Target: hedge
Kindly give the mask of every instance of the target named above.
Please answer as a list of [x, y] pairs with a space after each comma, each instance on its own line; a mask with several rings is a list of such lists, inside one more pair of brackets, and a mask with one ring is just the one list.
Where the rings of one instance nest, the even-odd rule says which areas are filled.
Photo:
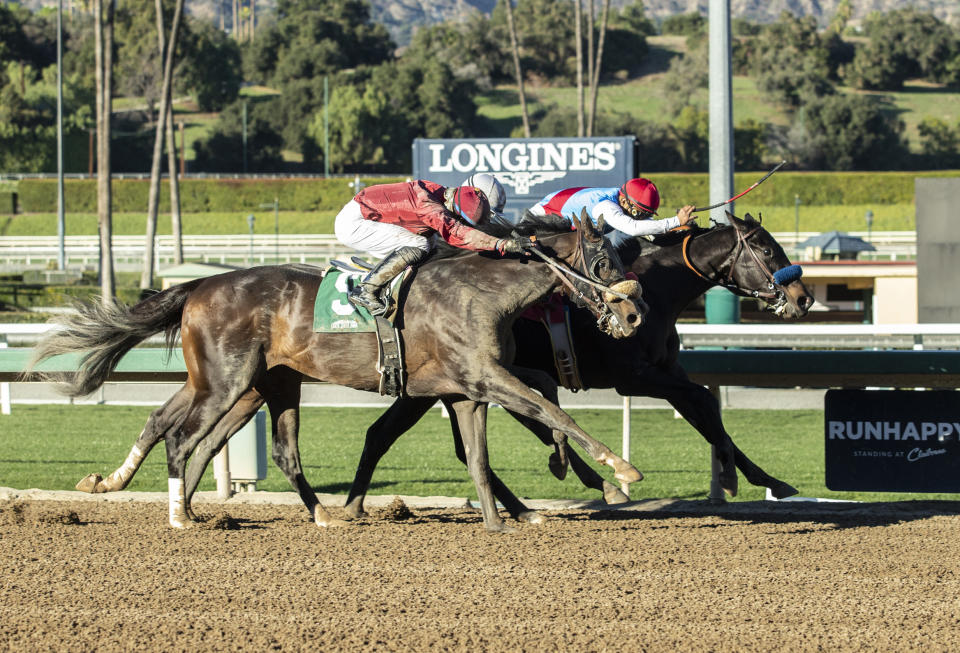
[[[261, 204], [272, 203], [276, 196], [282, 210], [315, 211], [319, 210], [338, 211], [354, 194], [348, 178], [335, 178], [227, 179], [183, 179], [180, 184], [181, 210], [186, 213], [225, 212], [246, 212], [259, 210]], [[56, 179], [25, 179], [18, 183], [20, 210], [25, 213], [47, 213], [56, 211]], [[113, 212], [145, 212], [148, 203], [149, 179], [119, 179], [112, 182]], [[93, 213], [97, 212], [96, 179], [69, 179], [64, 182], [65, 211], [73, 213]], [[160, 195], [160, 211], [169, 212], [169, 183], [163, 182]], [[400, 181], [404, 178], [361, 179], [366, 185]]]
[[[181, 182], [181, 210], [186, 213], [225, 212], [247, 212], [256, 210], [278, 197], [282, 211], [338, 211], [354, 194], [346, 177], [333, 178], [237, 179], [186, 179]], [[779, 172], [751, 193], [751, 202], [768, 206], [793, 206], [798, 195], [803, 206], [889, 204], [913, 203], [915, 177], [958, 177], [960, 171], [927, 172]], [[709, 176], [705, 173], [644, 173], [658, 184], [666, 207], [689, 203], [709, 203]], [[56, 211], [56, 179], [25, 179], [18, 182], [19, 208], [23, 213], [48, 213]], [[118, 212], [145, 212], [150, 180], [113, 180], [113, 211]], [[75, 180], [65, 180], [66, 212], [96, 213], [96, 179]], [[739, 192], [758, 180], [763, 172], [735, 174], [735, 191]], [[399, 178], [362, 178], [365, 184], [389, 183], [403, 180]], [[169, 192], [165, 182], [161, 192], [161, 211], [168, 211]]]

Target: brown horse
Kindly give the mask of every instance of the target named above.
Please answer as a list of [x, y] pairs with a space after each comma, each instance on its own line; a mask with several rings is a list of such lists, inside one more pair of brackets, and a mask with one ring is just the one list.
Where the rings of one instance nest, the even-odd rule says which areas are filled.
[[[123, 489], [151, 448], [163, 437], [166, 443], [169, 486], [169, 520], [172, 527], [185, 527], [192, 516], [183, 481], [188, 457], [206, 437], [223, 442], [267, 402], [272, 417], [274, 460], [300, 495], [318, 526], [337, 523], [321, 506], [303, 475], [296, 443], [299, 418], [299, 387], [303, 376], [369, 391], [379, 389], [377, 340], [373, 333], [325, 334], [312, 332], [313, 303], [323, 272], [308, 266], [272, 266], [233, 272], [176, 286], [130, 307], [81, 304], [77, 314], [60, 319], [63, 327], [40, 342], [30, 365], [61, 352], [87, 351], [77, 373], [67, 380], [66, 393], [80, 397], [98, 388], [125, 353], [151, 334], [166, 331], [169, 347], [179, 331], [189, 380], [167, 402], [153, 413], [124, 464], [105, 480], [93, 474], [77, 486], [97, 493]], [[474, 253], [429, 261], [420, 267], [408, 288], [401, 329], [408, 375], [406, 389], [410, 397], [444, 397], [465, 424], [476, 411], [476, 403], [496, 402], [570, 436], [598, 461], [611, 466], [620, 481], [633, 482], [642, 478], [638, 471], [580, 429], [566, 413], [531, 390], [507, 368], [514, 355], [510, 327], [522, 310], [549, 295], [567, 278], [556, 267], [578, 274], [574, 293], [589, 306], [600, 326], [617, 339], [633, 335], [641, 322], [638, 284], [626, 279], [617, 254], [587, 219], [580, 230], [544, 237], [540, 242], [541, 252], [555, 262], [553, 268], [534, 257], [503, 258]], [[469, 471], [476, 485], [487, 530], [508, 530], [494, 507], [484, 429], [466, 433]]]
[[[719, 402], [706, 388], [690, 381], [678, 362], [679, 340], [675, 322], [683, 309], [712, 286], [721, 285], [742, 296], [760, 298], [783, 317], [799, 318], [805, 315], [815, 300], [797, 275], [782, 275], [793, 268], [783, 249], [763, 227], [749, 215], [742, 221], [730, 215], [730, 226], [680, 231], [657, 237], [653, 244], [639, 239], [620, 251], [623, 260], [640, 279], [650, 311], [636, 337], [616, 341], [599, 334], [590, 327], [590, 316], [575, 307], [571, 312], [571, 330], [581, 380], [587, 388], [614, 388], [623, 396], [646, 396], [666, 399], [714, 448], [721, 467], [720, 484], [731, 497], [737, 494], [737, 467], [753, 485], [769, 487], [777, 499], [797, 494], [793, 487], [769, 475], [739, 450], [723, 426]], [[347, 515], [355, 517], [363, 514], [363, 500], [377, 463], [392, 444], [436, 403], [428, 398], [399, 398], [369, 429], [347, 505]], [[518, 350], [514, 366], [540, 370], [550, 376], [550, 384], [536, 384], [544, 396], [556, 402], [557, 373], [550, 341], [539, 322], [521, 319], [513, 327]], [[574, 453], [569, 451], [569, 463], [585, 486], [601, 491], [608, 504], [629, 500], [618, 488], [601, 477]], [[494, 493], [511, 514], [529, 516], [529, 511], [503, 483], [493, 474]], [[515, 412], [515, 416], [549, 445], [555, 442], [549, 429]], [[458, 458], [464, 458], [458, 431], [469, 431], [473, 426], [452, 421]], [[561, 479], [565, 473], [565, 461], [553, 453], [550, 468]]]
[[[581, 379], [587, 388], [616, 388], [621, 395], [665, 398], [713, 446], [721, 467], [720, 482], [725, 491], [733, 497], [737, 492], [737, 468], [751, 484], [768, 487], [778, 499], [796, 494], [794, 487], [771, 476], [741, 452], [723, 426], [719, 404], [707, 389], [690, 381], [678, 362], [679, 340], [675, 324], [682, 309], [712, 286], [721, 285], [742, 296], [760, 298], [781, 317], [801, 318], [815, 301], [799, 277], [787, 275], [793, 267], [782, 248], [749, 214], [744, 221], [730, 215], [730, 226], [676, 231], [656, 238], [652, 244], [640, 238], [621, 250], [621, 255], [643, 284], [650, 311], [636, 337], [615, 341], [597, 332], [591, 312], [574, 307], [571, 313], [571, 328]], [[363, 515], [363, 500], [378, 461], [398, 437], [414, 425], [437, 402], [437, 397], [405, 397], [397, 400], [369, 429], [346, 507], [347, 517]], [[512, 371], [556, 404], [557, 375], [550, 340], [539, 323], [522, 319], [515, 321], [513, 331], [517, 352]], [[551, 458], [550, 470], [563, 479], [568, 461], [584, 485], [601, 491], [608, 504], [628, 501], [617, 486], [607, 481], [571, 451], [559, 446]], [[485, 406], [480, 404], [453, 407], [448, 399], [439, 398], [450, 410], [457, 456], [466, 463], [462, 439], [468, 442], [485, 426]], [[512, 516], [525, 521], [541, 521], [539, 516], [528, 508], [492, 473], [493, 492]], [[191, 495], [209, 458], [224, 442], [212, 436], [199, 445], [187, 475], [187, 494]], [[556, 434], [536, 420], [509, 411], [547, 444], [556, 446]]]

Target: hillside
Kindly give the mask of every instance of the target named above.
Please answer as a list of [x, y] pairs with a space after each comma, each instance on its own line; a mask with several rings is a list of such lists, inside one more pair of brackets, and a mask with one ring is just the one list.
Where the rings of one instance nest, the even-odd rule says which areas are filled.
[[[416, 27], [452, 20], [465, 20], [474, 10], [489, 14], [498, 0], [371, 0], [373, 19], [387, 27], [398, 45], [406, 45]], [[826, 26], [842, 0], [731, 0], [731, 13], [733, 18], [743, 18], [757, 22], [771, 22], [776, 20], [783, 11], [814, 16], [821, 26]], [[856, 25], [869, 13], [875, 11], [885, 12], [908, 7], [930, 12], [943, 20], [960, 27], [960, 4], [955, 0], [852, 0], [851, 24]], [[647, 15], [661, 21], [668, 16], [698, 11], [706, 16], [709, 0], [643, 0]], [[229, 29], [231, 22], [233, 0], [187, 0], [186, 5], [188, 13], [215, 23], [222, 23]], [[259, 17], [267, 16], [276, 7], [276, 0], [254, 0], [255, 13]], [[22, 0], [18, 3], [32, 8], [45, 7], [56, 8], [57, 0]], [[632, 4], [633, 0], [611, 0], [611, 7], [619, 8], [627, 4]], [[597, 0], [594, 4], [598, 13], [602, 2]], [[68, 1], [64, 6], [68, 8], [78, 3]], [[250, 0], [242, 0], [241, 4], [248, 7]]]

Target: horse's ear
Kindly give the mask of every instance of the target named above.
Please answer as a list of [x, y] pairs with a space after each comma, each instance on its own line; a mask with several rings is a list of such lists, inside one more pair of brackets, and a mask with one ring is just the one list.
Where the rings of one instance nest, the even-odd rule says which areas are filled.
[[747, 213], [744, 220], [748, 225], [752, 223], [753, 224], [759, 225], [761, 221], [759, 220], [754, 219], [752, 215], [748, 213]]
[[581, 222], [576, 215], [571, 215], [570, 219], [574, 230], [579, 232], [581, 229]]
[[744, 225], [744, 221], [734, 215], [728, 211], [725, 211], [730, 223], [735, 229], [741, 230]]
[[582, 208], [579, 218], [580, 226], [577, 228], [582, 231], [584, 236], [589, 240], [593, 241], [597, 239], [599, 235], [594, 226], [593, 223], [588, 214], [586, 208]]

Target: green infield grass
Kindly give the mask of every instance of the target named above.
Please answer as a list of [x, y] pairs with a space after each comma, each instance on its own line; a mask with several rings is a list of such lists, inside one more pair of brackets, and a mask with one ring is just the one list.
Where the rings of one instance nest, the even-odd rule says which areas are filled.
[[[837, 205], [815, 206], [767, 206], [753, 203], [748, 196], [736, 204], [736, 214], [741, 217], [749, 211], [754, 217], [761, 216], [764, 226], [771, 232], [793, 232], [799, 215], [799, 232], [836, 231], [866, 231], [865, 215], [867, 210], [874, 211], [873, 231], [915, 231], [915, 208], [913, 203], [881, 205]], [[247, 213], [212, 213], [187, 213], [182, 216], [183, 233], [187, 235], [245, 235], [249, 233]], [[336, 213], [332, 211], [303, 212], [281, 211], [279, 215], [279, 233], [284, 234], [333, 234], [333, 225]], [[57, 219], [54, 213], [33, 213], [0, 218], [0, 236], [55, 236], [57, 232]], [[113, 235], [142, 235], [145, 231], [146, 213], [114, 213], [113, 218]], [[66, 216], [66, 235], [97, 235], [97, 214], [73, 213]], [[258, 234], [273, 234], [277, 224], [271, 210], [255, 212], [254, 231]], [[664, 199], [664, 208], [670, 215], [680, 202], [705, 203], [708, 198], [676, 198]], [[159, 235], [171, 235], [170, 216], [160, 215], [156, 229]], [[700, 222], [701, 226], [709, 226], [705, 213]]]
[[[122, 463], [153, 408], [85, 405], [14, 405], [12, 415], [0, 417], [4, 453], [0, 467], [0, 486], [66, 490], [90, 472], [109, 474]], [[797, 487], [801, 496], [870, 501], [917, 499], [958, 500], [955, 494], [840, 493], [827, 490], [824, 484], [823, 412], [808, 410], [729, 410], [724, 413], [726, 427], [742, 450], [767, 472]], [[631, 419], [632, 436], [631, 459], [646, 478], [632, 487], [632, 499], [657, 498], [703, 499], [708, 495], [710, 472], [709, 447], [702, 437], [669, 410], [634, 410]], [[435, 408], [384, 456], [374, 476], [371, 494], [476, 497], [466, 468], [454, 456], [449, 421]], [[358, 461], [366, 428], [383, 412], [378, 408], [304, 408], [302, 417], [301, 450], [305, 475], [318, 492], [347, 493]], [[599, 494], [582, 486], [571, 472], [565, 481], [557, 481], [546, 468], [550, 450], [499, 408], [492, 408], [489, 421], [489, 448], [492, 467], [519, 496], [534, 498], [599, 498]], [[621, 411], [577, 409], [569, 411], [582, 428], [620, 452]], [[128, 489], [138, 491], [165, 491], [168, 484], [163, 444], [152, 451]], [[271, 461], [266, 478], [257, 488], [266, 491], [292, 491], [285, 478]], [[739, 500], [762, 500], [765, 490], [748, 485], [741, 476]], [[200, 490], [216, 489], [210, 465]], [[604, 467], [600, 472], [612, 482], [612, 472]]]

